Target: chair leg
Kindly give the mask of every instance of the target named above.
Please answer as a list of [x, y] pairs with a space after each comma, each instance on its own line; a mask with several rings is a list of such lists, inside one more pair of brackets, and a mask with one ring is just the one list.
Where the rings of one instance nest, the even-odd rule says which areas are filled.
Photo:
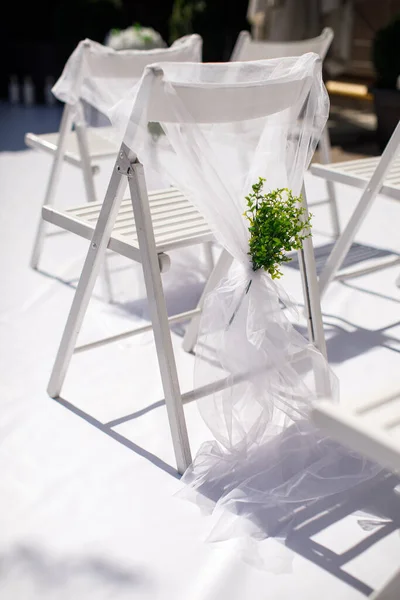
[[[322, 316], [318, 284], [314, 251], [312, 239], [311, 237], [304, 240], [302, 249], [298, 252], [304, 299], [309, 341], [319, 350], [327, 361], [327, 351]], [[315, 389], [318, 396], [322, 398], [327, 398], [331, 397], [332, 391], [330, 381], [328, 374], [318, 369], [314, 371]], [[306, 209], [308, 214], [305, 186], [303, 186], [302, 194], [303, 200], [303, 205]]]
[[382, 186], [385, 177], [396, 155], [400, 142], [400, 122], [391, 137], [371, 178], [362, 194], [357, 206], [348, 223], [335, 245], [319, 278], [319, 286], [321, 299], [329, 284], [334, 278], [341, 266], [351, 246], [358, 231], [366, 217], [374, 201]]
[[[197, 307], [201, 309], [203, 308], [204, 302], [207, 294], [213, 290], [227, 273], [233, 261], [233, 257], [223, 248], [221, 254], [206, 283], [201, 296]], [[183, 349], [187, 352], [192, 352], [197, 340], [199, 327], [200, 323], [201, 315], [196, 315], [190, 322], [187, 327], [183, 342]]]
[[[310, 343], [313, 343], [326, 359], [327, 355], [319, 293], [318, 282], [316, 268], [315, 258], [312, 237], [304, 239], [303, 247], [299, 252], [299, 262], [302, 281], [305, 304], [307, 323]], [[303, 200], [303, 205], [306, 210], [306, 219], [308, 214], [308, 207], [305, 187], [303, 186], [302, 194]]]
[[92, 169], [89, 149], [87, 137], [86, 124], [80, 124], [75, 124], [75, 128], [82, 166], [83, 177], [85, 190], [88, 202], [96, 202], [96, 194]]
[[[49, 205], [53, 204], [55, 193], [60, 176], [66, 147], [68, 133], [71, 131], [73, 122], [73, 111], [71, 106], [66, 105], [64, 109], [60, 127], [58, 145], [53, 161], [45, 195], [43, 205]], [[33, 269], [37, 269], [42, 251], [45, 233], [45, 228], [46, 224], [40, 215], [38, 226], [36, 233], [34, 244], [30, 261], [30, 265]]]
[[143, 168], [141, 164], [138, 162], [133, 165], [134, 176], [129, 178], [129, 183], [139, 245], [141, 253], [143, 271], [157, 354], [164, 392], [167, 411], [178, 472], [183, 473], [191, 463], [191, 454], [176, 365], [163, 290], [159, 263], [152, 225]]
[[370, 596], [370, 600], [399, 600], [400, 596], [400, 570], [395, 573], [395, 574], [383, 588], [375, 592]]
[[[339, 237], [340, 233], [340, 225], [337, 202], [335, 187], [335, 183], [327, 178], [326, 184], [331, 215], [331, 221], [335, 238]], [[331, 147], [328, 129], [326, 126], [322, 133], [320, 141], [320, 146], [321, 164], [329, 164], [332, 162], [331, 157]]]
[[[81, 107], [80, 114], [80, 124], [75, 124], [75, 128], [80, 156], [82, 164], [82, 169], [85, 191], [88, 202], [96, 202], [96, 192], [94, 182], [93, 172], [91, 163], [89, 146], [87, 136], [87, 129], [84, 117], [83, 109]], [[113, 298], [111, 279], [107, 257], [107, 253], [106, 253], [102, 269], [104, 294], [106, 302], [112, 302]]]
[[126, 177], [115, 170], [112, 176], [91, 242], [75, 294], [48, 385], [48, 394], [54, 398], [59, 396], [74, 350], [79, 332], [88, 306], [95, 282], [101, 266], [126, 186]]

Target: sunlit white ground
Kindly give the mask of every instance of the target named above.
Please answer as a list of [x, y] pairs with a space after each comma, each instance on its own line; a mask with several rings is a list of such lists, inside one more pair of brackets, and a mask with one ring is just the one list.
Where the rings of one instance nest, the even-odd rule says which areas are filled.
[[[271, 539], [263, 544], [267, 565], [243, 562], [238, 541], [214, 545], [205, 541], [210, 526], [195, 505], [174, 496], [182, 485], [174, 474], [174, 462], [161, 385], [151, 333], [74, 356], [60, 402], [48, 399], [46, 385], [88, 243], [69, 234], [47, 238], [39, 273], [29, 269], [28, 263], [50, 161], [48, 157], [31, 151], [0, 154], [0, 597], [9, 600], [165, 599], [178, 600], [316, 600], [359, 599], [366, 596], [335, 574]], [[323, 303], [330, 362], [340, 381], [342, 403], [358, 403], [400, 394], [400, 291], [394, 284], [400, 270], [399, 265], [330, 286]], [[144, 287], [139, 266], [114, 256], [110, 257], [115, 304], [103, 302], [101, 281], [97, 286], [81, 335], [82, 343], [131, 328], [147, 315]], [[172, 255], [173, 264], [164, 281], [170, 313], [193, 308], [203, 285], [205, 272], [200, 247]], [[380, 587], [400, 565], [400, 538], [398, 529], [356, 554], [342, 568], [371, 588]], [[387, 199], [378, 198], [356, 240], [369, 246], [400, 252], [400, 206]], [[349, 548], [366, 535], [355, 516], [348, 516], [319, 534], [319, 541], [337, 553]], [[83, 202], [81, 172], [65, 166], [58, 199], [61, 205]], [[181, 351], [182, 326], [174, 328], [173, 338], [183, 391], [192, 386], [194, 357]], [[193, 452], [209, 436], [194, 403], [185, 407]], [[329, 242], [330, 225], [327, 205], [313, 207], [316, 245]], [[360, 193], [337, 185], [342, 223], [348, 219]], [[301, 304], [301, 287], [298, 270], [286, 268], [283, 284], [292, 296]], [[308, 176], [307, 183], [310, 204], [325, 197], [324, 184]], [[97, 180], [99, 193], [103, 190], [111, 165], [105, 164]]]

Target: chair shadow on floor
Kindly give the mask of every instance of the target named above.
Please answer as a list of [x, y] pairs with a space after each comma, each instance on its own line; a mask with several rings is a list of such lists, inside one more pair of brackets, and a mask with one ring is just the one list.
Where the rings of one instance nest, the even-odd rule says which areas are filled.
[[[313, 518], [305, 507], [304, 512], [296, 514], [296, 525], [285, 540], [285, 545], [305, 558], [313, 562], [365, 595], [369, 596], [374, 590], [368, 585], [350, 573], [346, 569], [350, 562], [387, 536], [396, 531], [400, 531], [400, 496], [394, 489], [400, 484], [400, 479], [392, 474], [383, 472], [370, 484], [363, 486], [342, 498], [338, 498], [336, 503], [329, 506], [329, 502], [321, 502], [319, 506], [313, 508], [314, 513], [320, 512]], [[313, 539], [318, 534], [328, 527], [360, 510], [364, 510], [368, 515], [358, 517], [358, 524], [365, 531], [369, 531], [369, 535], [357, 542], [341, 553], [335, 552]], [[377, 521], [374, 515], [378, 517]]]
[[[338, 274], [339, 279], [342, 271], [349, 269], [358, 265], [364, 265], [366, 270], [368, 269], [368, 261], [374, 261], [373, 266], [371, 264], [371, 270], [383, 268], [383, 265], [391, 266], [400, 261], [400, 254], [395, 252], [380, 248], [358, 243], [353, 243], [343, 262], [341, 269]], [[334, 241], [314, 248], [317, 273], [319, 277], [335, 245]], [[293, 269], [300, 270], [298, 257], [297, 253], [288, 254], [292, 259], [285, 266]], [[379, 264], [374, 264], [376, 260]]]
[[[221, 470], [217, 460], [207, 477], [195, 492], [212, 504], [216, 505], [233, 515], [253, 523], [258, 539], [275, 538], [296, 553], [313, 562], [345, 583], [367, 596], [373, 591], [370, 586], [350, 573], [346, 568], [349, 563], [387, 536], [400, 529], [400, 478], [383, 470], [373, 463], [355, 455], [331, 440], [324, 438], [321, 443], [320, 434], [312, 432], [310, 445], [304, 446], [304, 434], [309, 431], [310, 425], [306, 422], [291, 426], [282, 434], [271, 441], [261, 445], [243, 461], [235, 463], [227, 470], [224, 457]], [[112, 429], [129, 420], [140, 417], [148, 411], [163, 407], [165, 401], [159, 401], [135, 413], [107, 423], [102, 423], [62, 398], [57, 398], [57, 402], [99, 430], [175, 478], [181, 478], [173, 467]], [[317, 535], [336, 523], [350, 516], [358, 522], [360, 530], [369, 531], [363, 538], [341, 553], [336, 552], [315, 539]], [[314, 489], [316, 478], [305, 477], [292, 499], [288, 493], [283, 502], [273, 500], [279, 497], [279, 492], [269, 503], [264, 501], [275, 490], [290, 490], [292, 477], [301, 470], [312, 472], [314, 463], [322, 462], [325, 481], [332, 489]], [[364, 472], [366, 478], [335, 492], [336, 481], [358, 472]], [[205, 455], [218, 456], [219, 449], [215, 454], [212, 442], [204, 445]], [[298, 429], [301, 435], [297, 438], [292, 436], [293, 428]], [[231, 529], [232, 537], [236, 536], [237, 530]], [[259, 500], [253, 500], [255, 491]]]
[[[400, 320], [381, 328], [373, 329], [368, 329], [355, 325], [347, 320], [324, 312], [323, 317], [326, 332], [329, 332], [326, 338], [327, 353], [329, 363], [333, 365], [339, 364], [368, 352], [376, 348], [381, 347], [396, 353], [400, 353], [400, 338], [390, 335], [390, 329], [398, 327]], [[307, 337], [307, 331], [305, 327], [299, 326], [295, 328], [305, 337]]]
[[[261, 446], [245, 463], [245, 467], [234, 468], [220, 476], [217, 472], [212, 474], [198, 491], [212, 503], [218, 503], [222, 496], [227, 496], [222, 505], [229, 503], [229, 511], [252, 521], [265, 538], [272, 537], [282, 541], [287, 547], [306, 558], [365, 595], [372, 593], [371, 587], [347, 571], [346, 565], [379, 541], [400, 528], [400, 497], [394, 490], [400, 480], [371, 464], [371, 478], [351, 488], [326, 494], [316, 500], [298, 500], [267, 506], [246, 501], [246, 485], [261, 492], [261, 496], [287, 483], [282, 477], [288, 478], [304, 466], [301, 452], [291, 452], [284, 460], [274, 460], [274, 456], [280, 456], [281, 445], [285, 446], [287, 442], [284, 436], [274, 442], [275, 448]], [[352, 328], [350, 332], [344, 327], [333, 325], [334, 334], [328, 341], [328, 351], [332, 362], [342, 362], [375, 346], [396, 340], [386, 334], [388, 327], [375, 331], [367, 331], [346, 322], [346, 326]], [[137, 411], [104, 424], [62, 398], [58, 398], [57, 402], [107, 435], [174, 477], [180, 478], [174, 468], [150, 452], [139, 446], [114, 430], [119, 425], [141, 417], [147, 413], [164, 407], [164, 400], [159, 400]], [[358, 518], [361, 527], [371, 527], [370, 534], [342, 553], [335, 552], [314, 539], [321, 531], [358, 511], [364, 511], [373, 517]], [[192, 294], [184, 298], [180, 293], [168, 297], [170, 311], [193, 308], [192, 304], [198, 295], [202, 285], [190, 278], [181, 282], [180, 290], [193, 286]], [[325, 476], [330, 475], [333, 481], [345, 473], [354, 455], [340, 449], [341, 460], [336, 463], [331, 460], [330, 469], [325, 470]], [[143, 316], [147, 308], [142, 300], [120, 306], [122, 310]], [[240, 502], [236, 501], [235, 496], [229, 497], [229, 490], [240, 490]], [[276, 464], [276, 468], [265, 472], [266, 455], [269, 463]], [[305, 489], [304, 498], [311, 497]], [[325, 448], [332, 448], [332, 441]], [[306, 457], [312, 464], [313, 458]]]
[[[206, 463], [211, 452], [214, 458], [211, 470], [196, 490], [197, 503], [216, 506], [218, 518], [212, 536], [213, 541], [239, 537], [243, 531], [251, 531], [257, 540], [275, 538], [296, 553], [311, 561], [345, 583], [367, 596], [374, 591], [371, 587], [348, 570], [349, 563], [387, 536], [400, 529], [400, 494], [397, 489], [400, 483], [400, 478], [383, 470], [377, 465], [347, 450], [339, 444], [323, 437], [306, 422], [300, 422], [272, 440], [260, 446], [243, 461], [227, 465], [230, 459], [221, 455], [221, 461], [218, 465], [218, 449], [210, 443], [200, 458], [199, 465]], [[338, 552], [317, 540], [319, 534], [346, 518], [355, 520], [360, 533], [356, 541], [340, 539], [340, 547], [346, 546], [346, 550]], [[311, 444], [304, 446], [304, 435], [311, 433]], [[292, 435], [295, 428], [301, 432], [297, 437]], [[354, 477], [353, 486], [348, 483], [350, 477]], [[248, 521], [249, 527], [243, 527], [243, 520]], [[355, 477], [363, 471], [365, 477]], [[349, 531], [354, 535], [354, 528]]]

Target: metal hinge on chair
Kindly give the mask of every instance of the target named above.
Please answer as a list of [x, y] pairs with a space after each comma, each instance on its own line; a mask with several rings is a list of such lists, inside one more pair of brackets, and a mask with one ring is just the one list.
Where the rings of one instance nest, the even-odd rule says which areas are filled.
[[123, 175], [127, 176], [129, 178], [133, 177], [132, 165], [137, 162], [137, 156], [123, 143], [122, 143], [117, 162], [117, 171]]

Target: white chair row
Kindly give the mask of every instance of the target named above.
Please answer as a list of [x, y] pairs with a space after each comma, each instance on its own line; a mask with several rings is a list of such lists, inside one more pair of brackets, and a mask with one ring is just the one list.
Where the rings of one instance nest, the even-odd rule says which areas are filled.
[[[98, 170], [97, 160], [115, 157], [119, 146], [111, 127], [96, 128], [86, 126], [84, 105], [88, 106], [104, 115], [104, 110], [129, 92], [139, 81], [146, 66], [156, 61], [201, 62], [202, 42], [200, 36], [194, 35], [178, 39], [170, 48], [145, 51], [134, 50], [117, 52], [89, 40], [81, 42], [68, 61], [61, 76], [54, 89], [57, 97], [65, 103], [59, 132], [40, 135], [29, 133], [25, 136], [26, 145], [51, 154], [53, 159], [43, 203], [47, 206], [53, 205], [56, 199], [56, 193], [64, 161], [82, 169], [86, 200], [90, 202], [96, 202], [96, 194], [93, 176]], [[30, 262], [32, 268], [38, 268], [46, 232], [45, 223], [40, 217]], [[110, 300], [112, 295], [107, 266], [105, 262], [106, 292]]]
[[[27, 133], [25, 137], [26, 144], [30, 147], [53, 155], [53, 160], [43, 204], [47, 206], [54, 204], [63, 162], [68, 163], [82, 169], [86, 200], [91, 203], [96, 201], [94, 178], [99, 169], [98, 161], [116, 156], [118, 145], [113, 138], [111, 129], [87, 126], [82, 104], [84, 102], [101, 111], [103, 104], [101, 80], [109, 78], [113, 83], [118, 79], [117, 91], [127, 90], [140, 80], [144, 67], [154, 62], [173, 61], [201, 61], [201, 38], [196, 34], [177, 41], [168, 49], [145, 51], [131, 51], [115, 52], [89, 40], [82, 42], [70, 60], [71, 64], [56, 87], [56, 91], [61, 99], [67, 101], [58, 133], [41, 134]], [[318, 37], [307, 40], [285, 44], [270, 42], [256, 42], [251, 40], [250, 34], [246, 31], [240, 33], [231, 57], [231, 61], [246, 61], [300, 55], [307, 52], [315, 52], [324, 60], [333, 38], [333, 31], [327, 27]], [[46, 232], [45, 223], [40, 218], [30, 263], [32, 268], [38, 268]], [[329, 180], [327, 186], [333, 231], [335, 236], [339, 235], [340, 231], [334, 186]], [[320, 141], [321, 159], [323, 163], [330, 163], [330, 144], [328, 131], [326, 128]], [[211, 271], [213, 263], [210, 247], [206, 245], [206, 260]], [[71, 89], [68, 94], [64, 89], [69, 85]], [[73, 107], [71, 103], [73, 99], [78, 100]], [[93, 92], [93, 88], [98, 92], [97, 98]], [[107, 294], [111, 296], [110, 286]]]
[[[150, 193], [146, 189], [142, 165], [132, 149], [123, 144], [118, 149], [115, 167], [103, 203], [94, 202], [63, 210], [55, 208], [53, 204], [45, 204], [42, 213], [45, 220], [73, 233], [90, 240], [89, 249], [54, 365], [48, 388], [50, 397], [58, 397], [76, 346], [78, 334], [89, 302], [92, 290], [107, 248], [142, 264], [154, 335], [178, 470], [183, 473], [192, 460], [183, 409], [183, 401], [201, 396], [201, 389], [181, 395], [169, 327], [171, 323], [192, 319], [184, 344], [186, 350], [191, 350], [195, 342], [197, 332], [198, 316], [201, 311], [204, 295], [196, 309], [168, 319], [162, 287], [161, 273], [168, 268], [170, 252], [176, 248], [207, 242], [213, 239], [212, 231], [202, 215], [176, 187]], [[285, 110], [293, 103], [298, 102], [298, 79], [291, 82], [289, 75], [287, 83], [281, 88], [277, 85], [270, 93], [268, 88], [250, 83], [250, 92], [254, 88], [252, 95], [246, 94], [246, 102], [242, 104], [242, 87], [240, 81], [229, 86], [219, 81], [210, 89], [206, 86], [201, 90], [204, 101], [199, 103], [199, 85], [188, 81], [173, 86], [177, 94], [183, 91], [197, 122], [224, 123], [228, 117], [227, 108], [216, 112], [213, 107], [224, 105], [229, 108], [232, 121], [253, 119], [257, 109], [260, 117]], [[318, 294], [316, 273], [312, 242], [308, 238], [300, 255], [301, 269], [310, 340], [325, 354], [326, 350]], [[217, 285], [228, 269], [233, 258], [224, 250], [207, 283], [205, 293]], [[64, 155], [65, 131], [62, 130], [55, 157], [59, 169]], [[147, 70], [147, 77], [162, 77], [162, 62], [158, 68]], [[151, 122], [163, 122], [163, 115], [154, 111]], [[152, 328], [146, 325], [129, 333], [133, 335]], [[312, 86], [311, 78], [304, 79], [303, 86]], [[126, 185], [129, 184], [129, 196], [123, 201]], [[224, 67], [237, 70], [237, 65], [232, 62]], [[155, 93], [163, 94], [163, 85], [155, 88]], [[63, 118], [70, 124], [71, 117], [67, 111]], [[240, 148], [241, 138], [238, 134], [235, 144]], [[264, 100], [261, 107], [259, 100], [262, 91]], [[105, 56], [98, 55], [99, 62]]]

